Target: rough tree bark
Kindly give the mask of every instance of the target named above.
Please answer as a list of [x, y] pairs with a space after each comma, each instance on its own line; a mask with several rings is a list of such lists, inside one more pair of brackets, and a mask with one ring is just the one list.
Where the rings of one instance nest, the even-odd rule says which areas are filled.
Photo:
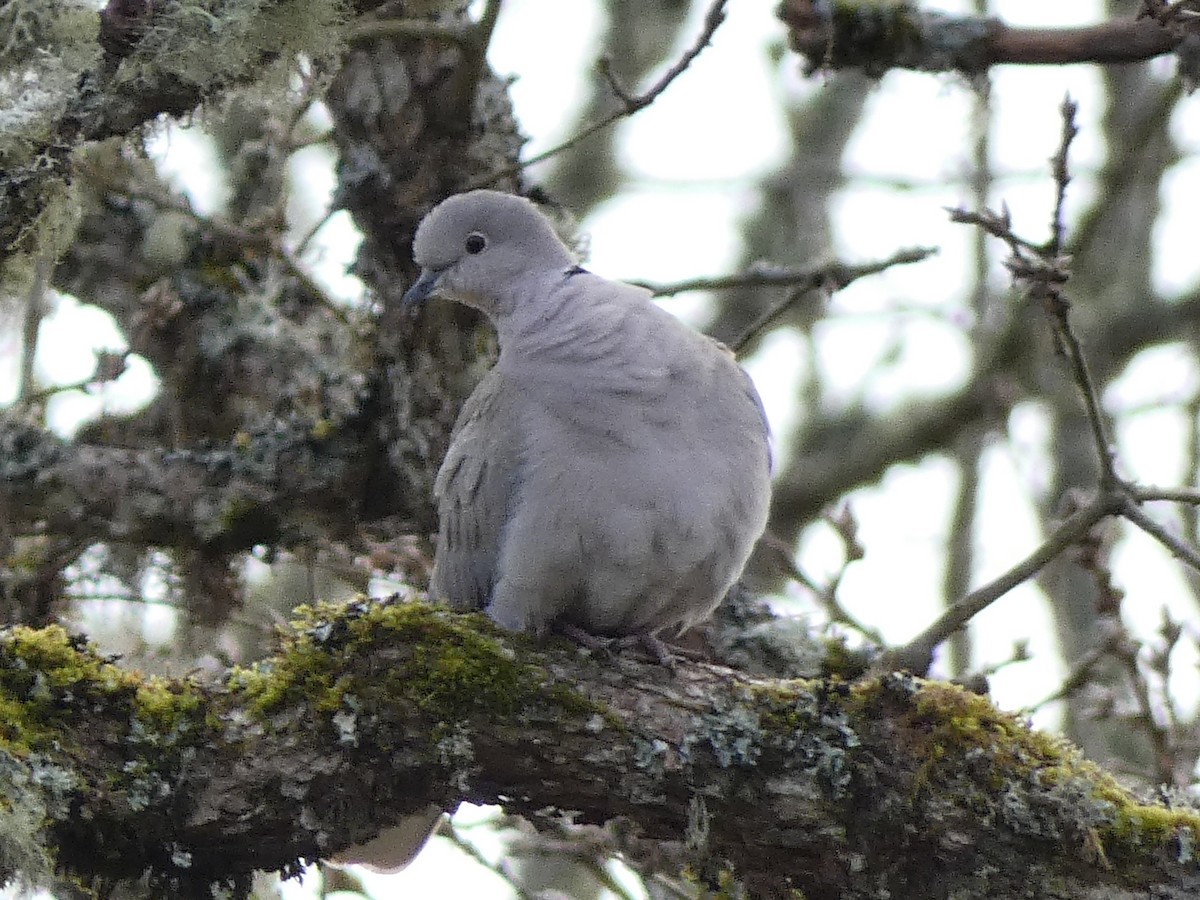
[[497, 630], [481, 619], [395, 599], [306, 608], [277, 655], [218, 684], [141, 678], [101, 658], [58, 628], [11, 630], [0, 636], [0, 675], [6, 722], [0, 746], [7, 810], [0, 824], [0, 863], [6, 876], [49, 864], [30, 834], [47, 842], [56, 868], [98, 885], [143, 876], [157, 897], [209, 897], [215, 885], [242, 897], [256, 868], [296, 872], [300, 860], [327, 855], [426, 804], [499, 803], [534, 820], [563, 816], [579, 822], [611, 823], [602, 843], [646, 871], [677, 871], [686, 863], [703, 884], [734, 876], [756, 897], [862, 898], [1195, 896], [1200, 878], [1192, 852], [1200, 814], [1138, 803], [1064, 742], [1039, 734], [965, 689], [896, 673], [847, 682], [836, 676], [812, 680], [765, 680], [709, 663], [682, 663], [676, 672], [626, 656], [597, 656], [560, 641], [541, 644]]

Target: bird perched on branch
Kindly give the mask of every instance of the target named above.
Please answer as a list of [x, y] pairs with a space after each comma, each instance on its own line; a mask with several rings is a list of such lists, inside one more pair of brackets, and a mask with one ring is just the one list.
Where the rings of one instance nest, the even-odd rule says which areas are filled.
[[[590, 635], [652, 639], [663, 628], [684, 628], [706, 618], [738, 577], [766, 523], [770, 488], [767, 424], [757, 392], [728, 350], [658, 308], [644, 289], [603, 279], [579, 267], [548, 221], [524, 198], [480, 189], [448, 198], [427, 214], [415, 234], [414, 255], [422, 274], [404, 297], [410, 307], [437, 290], [486, 314], [499, 332], [500, 358], [465, 403], [436, 483], [441, 521], [430, 593], [461, 610], [483, 609], [504, 628], [537, 632], [563, 626]], [[363, 845], [345, 850], [335, 861], [395, 872], [415, 857], [441, 815], [433, 805]]]
[[427, 214], [415, 234], [414, 255], [422, 274], [404, 298], [412, 306], [437, 291], [482, 311], [498, 330], [500, 358], [465, 404], [435, 486], [441, 519], [430, 592], [460, 610], [483, 609], [501, 626], [534, 633], [561, 626], [600, 636], [652, 636], [663, 629], [683, 629], [707, 618], [740, 574], [766, 523], [770, 490], [767, 422], [754, 386], [726, 348], [657, 307], [645, 289], [605, 279], [579, 267], [550, 224], [531, 202], [511, 194], [480, 190], [449, 197]]

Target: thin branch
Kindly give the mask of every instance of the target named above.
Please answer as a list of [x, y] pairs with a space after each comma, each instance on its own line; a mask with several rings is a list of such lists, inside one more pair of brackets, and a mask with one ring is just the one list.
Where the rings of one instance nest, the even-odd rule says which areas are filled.
[[1052, 160], [1056, 188], [1054, 214], [1051, 226], [1051, 238], [1042, 254], [1043, 261], [1057, 272], [1051, 277], [1028, 280], [1031, 296], [1042, 299], [1057, 325], [1057, 335], [1066, 352], [1073, 376], [1084, 400], [1088, 420], [1101, 469], [1101, 486], [1106, 490], [1120, 484], [1115, 468], [1115, 456], [1102, 411], [1098, 392], [1080, 342], [1073, 329], [1069, 318], [1070, 302], [1063, 296], [1061, 288], [1069, 274], [1066, 260], [1061, 253], [1065, 224], [1062, 217], [1069, 174], [1067, 163], [1070, 145], [1079, 130], [1075, 122], [1077, 106], [1067, 95], [1061, 105], [1062, 127], [1059, 147]]
[[801, 300], [811, 291], [821, 290], [826, 297], [847, 286], [857, 279], [882, 272], [893, 266], [922, 261], [937, 252], [934, 248], [912, 248], [899, 251], [890, 258], [872, 263], [854, 265], [834, 263], [824, 268], [794, 273], [799, 283], [782, 298], [769, 306], [746, 327], [736, 338], [729, 342], [730, 349], [737, 355], [772, 322], [787, 309]]
[[1138, 653], [1140, 644], [1129, 641], [1116, 641], [1114, 647], [1114, 656], [1124, 670], [1133, 695], [1137, 702], [1138, 712], [1130, 717], [1145, 735], [1151, 746], [1154, 766], [1153, 777], [1159, 783], [1180, 787], [1174, 761], [1176, 756], [1171, 735], [1156, 719], [1149, 684], [1139, 664]]
[[966, 595], [952, 605], [928, 628], [907, 644], [887, 653], [884, 658], [886, 665], [918, 672], [926, 672], [934, 650], [941, 642], [964, 626], [976, 615], [1006, 593], [1034, 576], [1059, 555], [1086, 535], [1091, 528], [1104, 518], [1122, 510], [1122, 496], [1106, 493], [1073, 514], [1058, 526], [1033, 553], [998, 577]]
[[1059, 352], [1066, 358], [1073, 380], [1081, 393], [1100, 466], [1099, 497], [1060, 526], [1032, 556], [997, 580], [960, 600], [919, 637], [886, 658], [923, 672], [928, 665], [935, 647], [998, 597], [1037, 572], [1066, 547], [1083, 536], [1092, 525], [1108, 515], [1121, 515], [1165, 546], [1177, 558], [1200, 571], [1200, 552], [1166, 530], [1137, 505], [1144, 499], [1171, 499], [1190, 503], [1200, 501], [1200, 494], [1189, 488], [1170, 491], [1140, 489], [1125, 482], [1116, 472], [1115, 454], [1101, 407], [1099, 392], [1079, 340], [1070, 323], [1071, 304], [1062, 289], [1070, 274], [1062, 248], [1065, 234], [1064, 207], [1066, 189], [1069, 182], [1068, 156], [1070, 144], [1078, 132], [1075, 122], [1076, 104], [1067, 97], [1061, 107], [1063, 123], [1059, 147], [1052, 160], [1056, 191], [1050, 239], [1041, 248], [1013, 233], [1009, 213], [950, 211], [953, 221], [970, 222], [1006, 242], [1011, 250], [1006, 266], [1031, 299], [1039, 300], [1051, 319]]
[[620, 103], [617, 109], [586, 126], [565, 141], [541, 153], [513, 165], [494, 170], [471, 183], [466, 189], [484, 187], [533, 165], [547, 160], [571, 149], [588, 138], [623, 118], [631, 116], [653, 103], [692, 63], [709, 44], [715, 32], [724, 20], [727, 0], [714, 0], [706, 13], [703, 27], [696, 40], [683, 54], [650, 88], [639, 94], [630, 93], [617, 79], [607, 58], [598, 63], [599, 71]]
[[661, 873], [657, 873], [649, 880], [657, 887], [676, 900], [695, 900], [700, 895], [694, 888], [688, 889], [692, 886], [681, 883], [674, 879], [669, 878]]
[[1064, 345], [1073, 375], [1083, 397], [1088, 420], [1101, 470], [1101, 484], [1107, 489], [1122, 483], [1115, 470], [1115, 454], [1104, 419], [1097, 389], [1081, 345], [1069, 323], [1068, 314], [1069, 305], [1065, 300], [1055, 305], [1054, 313], [1058, 326], [1058, 334]]
[[1056, 257], [1061, 254], [1064, 241], [1065, 231], [1064, 210], [1066, 190], [1070, 180], [1068, 165], [1068, 156], [1070, 145], [1079, 132], [1075, 120], [1078, 107], [1068, 94], [1064, 99], [1060, 109], [1062, 120], [1062, 128], [1059, 146], [1051, 161], [1056, 190], [1055, 203], [1051, 221], [1051, 239], [1047, 249], [1048, 255]]
[[922, 261], [937, 252], [937, 248], [910, 248], [898, 251], [889, 258], [879, 262], [855, 265], [835, 263], [815, 267], [789, 268], [766, 263], [756, 264], [743, 273], [722, 276], [693, 278], [669, 283], [659, 283], [636, 281], [630, 283], [650, 290], [656, 298], [693, 291], [729, 290], [753, 287], [769, 287], [794, 286], [812, 288], [828, 281], [847, 280], [837, 287], [843, 287], [857, 278], [884, 271], [891, 266]]
[[1194, 505], [1200, 505], [1200, 488], [1186, 487], [1169, 488], [1150, 486], [1130, 486], [1130, 493], [1138, 502], [1166, 501]]
[[1186, 563], [1200, 572], [1200, 551], [1183, 543], [1178, 537], [1172, 534], [1137, 505], [1136, 500], [1126, 497], [1120, 513], [1168, 549], [1174, 557]]
[[620, 900], [634, 900], [630, 892], [609, 873], [605, 864], [606, 859], [619, 857], [619, 851], [610, 839], [610, 835], [593, 826], [585, 826], [581, 829], [564, 821], [551, 821], [542, 831], [555, 831], [558, 837], [552, 837], [542, 832], [514, 841], [508, 851], [513, 857], [535, 858], [570, 859], [583, 868], [603, 887]]
[[1027, 715], [1055, 701], [1069, 697], [1089, 681], [1093, 668], [1111, 652], [1111, 640], [1091, 649], [1072, 665], [1069, 673], [1056, 690], [1030, 706], [1023, 708], [1020, 714]]
[[316, 235], [331, 219], [338, 210], [331, 206], [325, 212], [304, 234], [290, 253], [297, 259], [302, 258], [309, 245], [314, 239]]
[[524, 889], [518, 880], [502, 865], [493, 864], [479, 849], [475, 844], [465, 838], [450, 818], [444, 816], [437, 833], [451, 842], [462, 852], [482, 867], [504, 880], [519, 900], [538, 900], [535, 896]]
[[47, 386], [24, 394], [19, 401], [20, 405], [27, 406], [39, 403], [59, 394], [74, 391], [86, 391], [98, 382], [94, 375], [71, 383]]
[[885, 647], [886, 641], [878, 630], [863, 622], [846, 609], [838, 597], [838, 590], [850, 563], [863, 557], [863, 552], [857, 541], [836, 518], [848, 516], [848, 510], [828, 512], [823, 517], [841, 540], [845, 549], [843, 566], [826, 584], [821, 584], [802, 570], [793, 558], [793, 548], [768, 529], [760, 539], [758, 552], [769, 552], [771, 565], [778, 565], [785, 575], [813, 594], [831, 624], [843, 625], [857, 632], [877, 647]]

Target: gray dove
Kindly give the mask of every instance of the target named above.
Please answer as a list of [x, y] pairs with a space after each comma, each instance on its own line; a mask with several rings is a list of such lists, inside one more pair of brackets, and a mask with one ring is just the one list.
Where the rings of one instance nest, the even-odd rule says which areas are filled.
[[435, 487], [441, 517], [430, 593], [459, 610], [482, 609], [502, 627], [538, 633], [561, 627], [599, 636], [647, 636], [672, 627], [681, 631], [707, 618], [738, 577], [765, 526], [770, 496], [768, 426], [755, 387], [724, 346], [695, 331], [655, 305], [645, 289], [605, 279], [579, 267], [544, 215], [523, 198], [486, 189], [449, 197], [429, 212], [416, 231], [413, 256], [423, 271], [403, 299], [411, 306], [437, 290], [486, 314], [498, 332], [500, 357], [463, 407]]
[[[685, 628], [706, 618], [732, 585], [765, 527], [770, 491], [766, 416], [752, 383], [723, 346], [686, 326], [654, 304], [648, 291], [599, 277], [579, 267], [545, 218], [524, 198], [480, 189], [448, 198], [427, 214], [415, 234], [414, 255], [423, 272], [404, 297], [412, 305], [438, 290], [487, 314], [499, 333], [500, 357], [464, 405], [435, 485], [441, 519], [430, 593], [461, 610], [482, 609], [509, 629], [538, 632], [565, 626], [597, 636], [654, 637], [662, 628]], [[442, 815], [433, 805], [367, 843], [344, 851], [332, 861], [397, 872], [416, 855]]]

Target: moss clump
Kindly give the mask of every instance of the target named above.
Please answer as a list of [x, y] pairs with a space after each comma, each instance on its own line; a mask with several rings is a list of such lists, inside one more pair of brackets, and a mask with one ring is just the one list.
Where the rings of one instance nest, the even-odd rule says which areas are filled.
[[132, 703], [135, 697], [138, 679], [88, 651], [82, 641], [69, 635], [58, 625], [38, 630], [16, 625], [7, 631], [7, 640], [0, 641], [0, 714], [4, 717], [0, 731], [0, 748], [19, 756], [67, 740], [72, 729], [78, 725], [93, 702], [110, 703], [114, 698]]
[[1192, 808], [1172, 808], [1141, 803], [1114, 783], [1097, 786], [1096, 796], [1112, 804], [1114, 812], [1111, 822], [1097, 831], [1108, 857], [1116, 861], [1145, 856], [1147, 851], [1164, 850], [1172, 855], [1182, 864], [1193, 864], [1195, 836], [1200, 834], [1200, 812]]
[[[188, 681], [145, 678], [137, 672], [125, 670], [92, 651], [83, 639], [70, 635], [58, 625], [39, 629], [17, 626], [9, 628], [0, 642], [0, 749], [21, 757], [37, 750], [70, 748], [74, 731], [85, 726], [98, 712], [109, 726], [123, 722], [137, 733], [136, 738], [164, 746], [174, 745], [198, 726], [210, 724], [202, 720], [206, 706], [201, 688]], [[114, 709], [127, 709], [127, 719], [114, 714]]]
[[491, 714], [512, 712], [534, 699], [544, 680], [539, 669], [519, 664], [511, 650], [491, 635], [493, 628], [482, 616], [464, 617], [421, 603], [359, 601], [344, 605], [323, 603], [296, 609], [295, 631], [284, 635], [280, 652], [266, 663], [230, 674], [229, 687], [251, 699], [251, 710], [261, 717], [289, 704], [305, 704], [316, 711], [331, 712], [340, 709], [349, 694], [361, 705], [372, 700], [407, 703], [440, 719], [462, 719], [479, 712]]
[[[1018, 717], [998, 710], [987, 699], [955, 685], [894, 675], [856, 685], [852, 694], [859, 713], [869, 716], [874, 705], [903, 694], [910, 700], [903, 734], [913, 758], [927, 760], [920, 777], [942, 781], [989, 815], [994, 815], [1018, 833], [1061, 840], [1065, 831], [1075, 830], [1084, 856], [1107, 867], [1119, 861], [1145, 859], [1147, 853], [1167, 851], [1182, 861], [1189, 859], [1194, 835], [1200, 834], [1200, 812], [1143, 803], [1119, 785], [1112, 776], [1086, 758], [1066, 740], [1034, 730]], [[981, 766], [967, 761], [987, 761]]]

